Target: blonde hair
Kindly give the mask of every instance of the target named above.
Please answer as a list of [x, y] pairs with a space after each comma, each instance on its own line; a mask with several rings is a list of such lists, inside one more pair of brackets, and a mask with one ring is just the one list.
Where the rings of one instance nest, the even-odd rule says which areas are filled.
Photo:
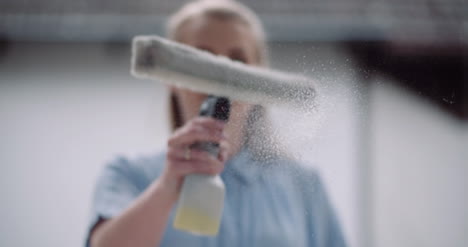
[[266, 66], [268, 62], [268, 54], [264, 29], [259, 19], [252, 10], [240, 3], [232, 0], [196, 0], [186, 4], [178, 11], [172, 15], [166, 25], [166, 36], [173, 40], [180, 41], [180, 28], [186, 23], [194, 18], [207, 17], [213, 17], [225, 20], [234, 20], [244, 24], [251, 30], [255, 40], [257, 64]]

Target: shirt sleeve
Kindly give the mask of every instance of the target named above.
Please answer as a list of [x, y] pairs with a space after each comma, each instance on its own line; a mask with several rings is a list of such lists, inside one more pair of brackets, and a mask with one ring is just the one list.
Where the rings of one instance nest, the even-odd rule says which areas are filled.
[[139, 174], [135, 166], [130, 164], [125, 158], [119, 158], [107, 165], [105, 167], [98, 178], [95, 188], [91, 208], [91, 218], [87, 233], [85, 246], [89, 247], [90, 234], [95, 225], [102, 219], [108, 219], [117, 216], [127, 208], [130, 204], [141, 192], [140, 186], [142, 178]]

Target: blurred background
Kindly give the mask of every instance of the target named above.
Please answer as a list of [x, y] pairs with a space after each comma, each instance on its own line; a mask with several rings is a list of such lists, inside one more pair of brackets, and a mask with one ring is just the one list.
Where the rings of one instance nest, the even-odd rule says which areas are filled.
[[[327, 1], [307, 0], [242, 0], [245, 4], [258, 13], [265, 24], [270, 43], [271, 66], [278, 69], [301, 73], [316, 79], [320, 93], [318, 110], [313, 116], [287, 115], [283, 109], [273, 109], [274, 124], [280, 129], [291, 129], [291, 124], [298, 124], [298, 131], [285, 131], [292, 141], [290, 147], [300, 158], [320, 170], [350, 247], [423, 246], [466, 246], [468, 242], [468, 181], [468, 3], [462, 0], [333, 0]], [[0, 246], [83, 246], [88, 221], [92, 190], [98, 173], [106, 163], [119, 154], [132, 157], [157, 151], [164, 147], [169, 128], [166, 122], [167, 92], [163, 85], [153, 81], [138, 80], [129, 76], [130, 40], [136, 34], [163, 34], [164, 19], [186, 1], [180, 0], [72, 0], [0, 0], [0, 164], [2, 168], [0, 175]]]

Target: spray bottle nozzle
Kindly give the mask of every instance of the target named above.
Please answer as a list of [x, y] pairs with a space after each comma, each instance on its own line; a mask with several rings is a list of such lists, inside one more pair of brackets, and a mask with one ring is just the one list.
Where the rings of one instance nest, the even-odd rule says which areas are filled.
[[230, 113], [230, 103], [229, 99], [224, 97], [208, 96], [201, 105], [199, 115], [202, 116], [207, 116], [212, 117], [219, 120], [226, 121], [228, 120]]

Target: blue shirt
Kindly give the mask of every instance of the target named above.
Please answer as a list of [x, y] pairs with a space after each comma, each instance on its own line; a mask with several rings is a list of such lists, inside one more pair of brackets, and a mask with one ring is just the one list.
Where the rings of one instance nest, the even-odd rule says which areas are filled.
[[[177, 246], [208, 247], [220, 246], [227, 247], [251, 246], [260, 247], [342, 247], [345, 243], [338, 223], [317, 173], [312, 169], [302, 166], [291, 160], [285, 159], [278, 159], [267, 161], [261, 161], [255, 160], [250, 152], [244, 149], [228, 161], [221, 175], [226, 187], [225, 202], [222, 219], [218, 235], [214, 237], [195, 236], [185, 232], [177, 230], [172, 227], [175, 208], [171, 214], [170, 219], [161, 243], [161, 247]], [[99, 178], [95, 190], [92, 208], [92, 218], [90, 224], [90, 230], [100, 218], [106, 219], [111, 218], [119, 214], [124, 210], [156, 179], [160, 176], [165, 162], [165, 154], [160, 154], [155, 156], [131, 160], [120, 158], [106, 166]]]

